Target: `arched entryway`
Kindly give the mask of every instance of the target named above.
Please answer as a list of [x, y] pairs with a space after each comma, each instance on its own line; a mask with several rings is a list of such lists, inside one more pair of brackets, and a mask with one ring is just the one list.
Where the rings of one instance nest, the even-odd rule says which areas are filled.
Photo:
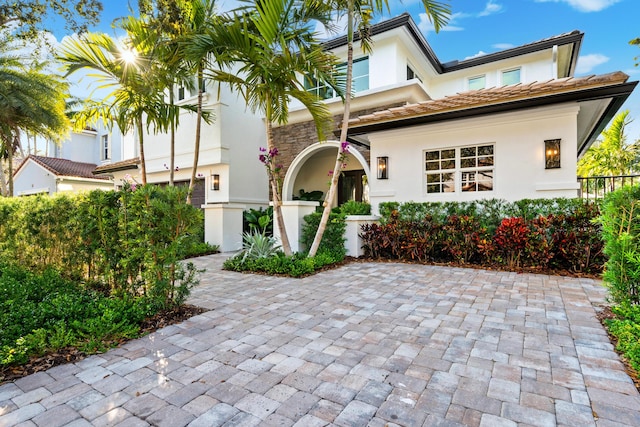
[[[334, 166], [337, 153], [341, 143], [337, 141], [328, 141], [320, 143], [316, 143], [308, 147], [296, 156], [288, 170], [283, 183], [283, 201], [290, 201], [300, 197], [302, 191], [307, 194], [316, 191], [323, 191], [323, 200], [329, 188], [330, 172]], [[357, 149], [352, 148], [348, 155], [346, 165], [340, 178], [338, 200], [339, 204], [343, 203], [348, 200], [368, 201], [368, 187], [370, 172], [367, 161]]]

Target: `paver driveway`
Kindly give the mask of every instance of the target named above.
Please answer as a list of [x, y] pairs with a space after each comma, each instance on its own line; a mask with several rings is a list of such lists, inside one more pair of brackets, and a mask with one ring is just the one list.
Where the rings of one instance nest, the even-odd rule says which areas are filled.
[[77, 426], [89, 425], [234, 426], [395, 426], [482, 426], [625, 425], [640, 426], [640, 398], [596, 318], [593, 306], [604, 302], [605, 293], [596, 280], [388, 263], [355, 263], [300, 280], [219, 271], [223, 255], [197, 258], [198, 265], [208, 267], [190, 301], [212, 310], [178, 325], [170, 326], [102, 355], [93, 356], [75, 364], [61, 366], [0, 386], [0, 425]]

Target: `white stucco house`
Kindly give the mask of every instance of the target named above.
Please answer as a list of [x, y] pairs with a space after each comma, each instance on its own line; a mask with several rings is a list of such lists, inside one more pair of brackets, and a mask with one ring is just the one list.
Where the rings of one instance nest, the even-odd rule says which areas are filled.
[[[264, 168], [258, 161], [259, 149], [266, 146], [265, 126], [262, 117], [248, 110], [244, 101], [236, 92], [231, 92], [227, 86], [219, 86], [209, 81], [205, 87], [203, 109], [211, 113], [211, 123], [202, 122], [199, 160], [196, 174], [198, 181], [193, 193], [192, 204], [203, 208], [205, 216], [205, 241], [220, 246], [223, 251], [238, 250], [242, 244], [242, 214], [244, 210], [268, 206], [269, 198], [267, 177]], [[174, 182], [179, 185], [188, 185], [192, 170], [195, 139], [196, 114], [185, 109], [181, 113], [176, 134]], [[170, 133], [155, 133], [151, 128], [143, 135], [147, 178], [149, 184], [165, 184], [169, 182]], [[136, 135], [126, 134], [123, 140], [123, 157], [117, 161], [103, 163], [94, 170], [95, 177], [109, 177], [117, 188], [127, 175], [141, 183], [139, 146]], [[196, 105], [198, 92], [190, 92], [184, 88], [176, 88], [175, 95], [176, 104]]]
[[[583, 32], [573, 31], [503, 51], [469, 59], [441, 63], [408, 13], [372, 26], [373, 52], [364, 55], [357, 47], [354, 65], [354, 94], [348, 140], [351, 146], [346, 169], [341, 176], [337, 204], [351, 199], [369, 201], [376, 213], [381, 201], [439, 201], [493, 198], [514, 199], [577, 196], [576, 163], [637, 85], [620, 72], [596, 76], [574, 77]], [[269, 194], [266, 172], [257, 159], [260, 147], [266, 146], [263, 118], [247, 110], [243, 99], [225, 87], [207, 83], [203, 107], [214, 114], [211, 124], [203, 123], [198, 176], [200, 180], [192, 201], [206, 212], [205, 240], [228, 251], [241, 248], [242, 210], [267, 206]], [[284, 166], [283, 207], [288, 234], [294, 250], [299, 250], [298, 241], [303, 216], [313, 211], [318, 203], [297, 200], [301, 191], [328, 191], [328, 173], [333, 167], [340, 141], [318, 141], [314, 126], [304, 106], [293, 103], [288, 124], [274, 127], [274, 138], [280, 151], [279, 162]], [[139, 179], [140, 163], [136, 136], [124, 135], [118, 147], [120, 157], [100, 161], [93, 173], [97, 177], [109, 177], [117, 187], [126, 174]], [[144, 136], [148, 183], [169, 182], [170, 135], [150, 132]], [[195, 136], [195, 114], [185, 111], [181, 116], [176, 138], [176, 182], [187, 182], [191, 174]], [[323, 83], [301, 76], [308, 90], [322, 97], [334, 115], [337, 137], [344, 104]], [[346, 36], [327, 41], [325, 47], [346, 61]], [[179, 103], [195, 104], [197, 95], [179, 87], [174, 94]]]
[[56, 193], [88, 191], [99, 189], [106, 190], [113, 189], [113, 184], [107, 177], [97, 178], [92, 173], [97, 164], [80, 162], [59, 158], [29, 155], [21, 163], [14, 173], [14, 195], [23, 196], [39, 194], [45, 194], [52, 195]]
[[70, 192], [87, 191], [97, 189], [113, 189], [113, 183], [105, 176], [96, 176], [92, 173], [99, 164], [122, 159], [123, 138], [117, 128], [110, 130], [100, 124], [94, 128], [88, 128], [82, 131], [71, 132], [68, 138], [58, 144], [51, 141], [40, 141], [34, 142], [36, 152], [43, 155], [31, 154], [24, 158], [14, 173], [14, 195], [19, 196], [43, 193], [50, 194], [61, 192]]
[[[576, 163], [601, 132], [638, 83], [628, 81], [628, 76], [620, 72], [595, 76], [573, 77], [584, 33], [573, 31], [521, 46], [465, 60], [441, 63], [409, 15], [405, 14], [372, 26], [373, 52], [366, 55], [356, 47], [354, 58], [354, 93], [348, 139], [351, 144], [351, 155], [340, 185], [339, 203], [352, 199], [370, 201], [375, 213], [380, 202], [389, 201], [445, 201], [496, 198], [511, 200], [528, 198], [577, 197]], [[276, 128], [276, 139], [285, 151], [284, 201], [295, 210], [303, 209], [294, 199], [301, 189], [327, 191], [327, 172], [332, 169], [339, 142], [320, 142], [315, 139], [308, 113], [300, 106], [291, 115], [289, 124]], [[342, 103], [328, 88], [307, 79], [308, 88], [324, 97], [339, 125]], [[344, 36], [327, 42], [324, 46], [346, 61], [346, 40]]]

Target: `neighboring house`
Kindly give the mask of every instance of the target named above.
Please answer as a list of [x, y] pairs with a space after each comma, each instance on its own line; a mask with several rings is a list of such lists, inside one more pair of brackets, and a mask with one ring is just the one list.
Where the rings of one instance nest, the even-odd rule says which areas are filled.
[[[527, 198], [577, 197], [576, 164], [636, 86], [637, 82], [627, 82], [628, 76], [620, 72], [597, 76], [573, 78], [583, 33], [575, 31], [499, 52], [460, 61], [441, 63], [409, 15], [404, 14], [372, 26], [373, 52], [367, 55], [356, 48], [354, 64], [354, 94], [348, 139], [351, 143], [349, 161], [340, 181], [339, 204], [350, 199], [371, 201], [374, 212], [383, 201], [452, 201], [494, 198], [513, 200]], [[307, 112], [301, 106], [291, 113], [288, 125], [275, 128], [275, 139], [281, 148], [286, 173], [283, 186], [283, 199], [291, 205], [301, 189], [328, 191], [328, 171], [333, 169], [339, 142], [318, 142]], [[309, 89], [323, 96], [339, 124], [343, 104], [329, 89], [310, 80]], [[326, 48], [346, 59], [346, 36], [326, 42]]]
[[106, 177], [94, 176], [92, 172], [99, 164], [122, 159], [122, 136], [116, 128], [112, 131], [100, 125], [95, 129], [87, 129], [76, 132], [71, 132], [68, 138], [61, 143], [57, 144], [52, 141], [34, 141], [34, 149], [38, 154], [44, 151], [37, 147], [45, 147], [44, 152], [45, 156], [31, 154], [26, 157], [14, 173], [14, 194], [18, 196], [39, 193], [53, 194], [59, 192], [71, 192], [98, 189], [113, 189], [113, 183]]
[[113, 183], [107, 178], [96, 178], [92, 173], [97, 165], [93, 163], [85, 163], [64, 159], [32, 155], [28, 155], [14, 173], [14, 195], [21, 196], [40, 194], [50, 194], [65, 192], [74, 192], [101, 189], [106, 190], [113, 189]]

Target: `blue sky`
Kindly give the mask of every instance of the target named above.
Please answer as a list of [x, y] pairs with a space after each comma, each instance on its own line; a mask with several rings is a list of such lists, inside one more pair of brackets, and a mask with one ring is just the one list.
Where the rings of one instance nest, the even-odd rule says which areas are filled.
[[[631, 81], [640, 80], [640, 67], [635, 67], [634, 57], [640, 56], [640, 47], [628, 45], [629, 40], [640, 37], [638, 22], [640, 15], [640, 0], [451, 0], [452, 14], [449, 25], [437, 34], [432, 29], [425, 17], [421, 0], [389, 0], [390, 10], [385, 17], [396, 16], [406, 11], [410, 13], [425, 35], [429, 43], [442, 62], [495, 52], [575, 30], [585, 33], [581, 49], [576, 76], [622, 71], [629, 75]], [[110, 25], [113, 19], [128, 14], [127, 0], [104, 0], [104, 12], [98, 29], [113, 34]], [[627, 131], [629, 141], [640, 139], [640, 88], [637, 88], [622, 108], [630, 110], [634, 121]], [[235, 0], [218, 0], [221, 9], [232, 8], [239, 3]]]

